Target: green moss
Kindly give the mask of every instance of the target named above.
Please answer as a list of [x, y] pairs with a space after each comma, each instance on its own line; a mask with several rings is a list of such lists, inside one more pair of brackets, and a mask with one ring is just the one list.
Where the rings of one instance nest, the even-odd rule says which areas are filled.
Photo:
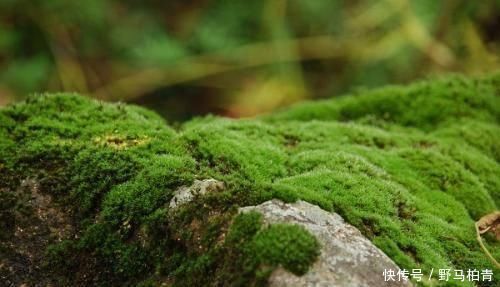
[[314, 236], [313, 236], [304, 229], [296, 225], [276, 224], [265, 229], [256, 234], [252, 244], [252, 252], [260, 263], [275, 266], [281, 266], [297, 275], [302, 275], [306, 273], [310, 266], [316, 259], [319, 254], [319, 244]]
[[199, 257], [186, 263], [175, 271], [180, 278], [178, 282], [181, 286], [208, 285], [218, 286], [222, 285], [237, 286], [259, 286], [264, 285], [272, 270], [280, 266], [298, 275], [304, 274], [316, 259], [319, 254], [319, 243], [308, 231], [296, 225], [284, 224], [275, 224], [268, 226], [264, 226], [261, 214], [252, 212], [236, 215], [222, 244]]
[[[420, 82], [406, 87], [394, 86], [313, 103], [304, 103], [278, 113], [248, 120], [232, 120], [213, 117], [194, 119], [175, 131], [158, 116], [136, 106], [103, 103], [72, 94], [40, 95], [0, 110], [0, 200], [1, 206], [10, 206], [14, 192], [24, 178], [37, 179], [42, 192], [52, 195], [55, 204], [64, 208], [74, 222], [75, 236], [48, 248], [47, 269], [61, 271], [52, 275], [55, 281], [100, 285], [154, 284], [165, 281], [180, 286], [204, 284], [242, 286], [263, 284], [273, 268], [280, 265], [298, 274], [304, 273], [317, 254], [317, 242], [299, 227], [281, 225], [264, 227], [259, 216], [251, 213], [234, 217], [236, 206], [253, 205], [274, 198], [290, 201], [302, 199], [338, 213], [355, 226], [403, 268], [422, 268], [493, 269], [475, 240], [474, 221], [500, 206], [500, 96], [500, 76], [497, 74], [479, 79], [456, 77]], [[167, 207], [174, 190], [193, 181], [210, 177], [225, 181], [226, 191], [203, 198], [174, 212]], [[13, 210], [8, 208], [0, 212], [4, 227], [12, 226]], [[487, 237], [486, 244], [496, 258], [500, 257], [500, 244]], [[95, 274], [93, 282], [85, 281], [83, 274]]]
[[498, 121], [500, 114], [498, 95], [498, 81], [499, 75], [495, 74], [487, 78], [473, 80], [460, 77], [454, 77], [416, 83], [408, 87], [392, 86], [371, 91], [361, 91], [356, 94], [333, 100], [299, 105], [283, 112], [272, 115], [266, 118], [273, 121], [288, 120], [298, 120], [303, 121], [307, 120], [348, 121], [365, 119], [371, 117], [404, 126], [420, 128], [424, 130], [433, 130], [442, 125], [464, 118], [475, 118], [484, 121]]

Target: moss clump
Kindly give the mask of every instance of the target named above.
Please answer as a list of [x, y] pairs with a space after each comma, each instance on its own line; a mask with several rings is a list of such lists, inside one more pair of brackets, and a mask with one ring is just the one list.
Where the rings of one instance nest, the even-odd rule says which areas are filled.
[[266, 265], [277, 266], [281, 265], [286, 269], [298, 275], [302, 275], [306, 273], [309, 267], [314, 261], [319, 254], [319, 244], [313, 236], [299, 226], [293, 225], [277, 224], [269, 227], [257, 233], [252, 243], [252, 250], [259, 261]]
[[297, 275], [303, 275], [316, 259], [319, 254], [319, 244], [314, 236], [300, 226], [287, 224], [276, 224], [263, 227], [261, 215], [255, 212], [249, 212], [235, 217], [223, 246], [218, 250], [220, 259], [225, 265], [216, 273], [230, 275], [222, 281], [245, 286], [251, 282], [256, 285], [263, 284], [270, 273], [274, 268], [281, 266]]
[[[0, 185], [2, 206], [16, 199], [15, 192], [24, 179], [36, 180], [40, 192], [51, 196], [54, 205], [72, 221], [72, 236], [47, 235], [34, 257], [51, 272], [48, 280], [95, 285], [124, 284], [219, 285], [260, 285], [274, 267], [281, 265], [298, 274], [305, 272], [315, 256], [317, 248], [311, 236], [296, 227], [280, 226], [262, 227], [258, 215], [235, 216], [236, 206], [253, 205], [274, 198], [290, 201], [302, 199], [338, 213], [360, 230], [404, 269], [421, 268], [426, 272], [432, 268], [493, 269], [475, 240], [474, 221], [500, 206], [500, 78], [498, 74], [478, 79], [456, 77], [420, 82], [407, 87], [389, 87], [314, 103], [305, 103], [271, 115], [249, 120], [233, 120], [211, 117], [197, 119], [186, 123], [176, 132], [156, 115], [138, 107], [119, 104], [107, 104], [68, 94], [32, 96], [26, 101], [0, 110]], [[207, 196], [173, 213], [167, 205], [177, 187], [205, 177], [225, 181], [225, 192]], [[2, 226], [14, 226], [21, 212], [11, 208], [1, 212]], [[3, 258], [20, 256], [7, 244], [16, 240], [14, 233], [0, 242]], [[496, 258], [500, 257], [500, 244], [488, 237], [486, 244]], [[294, 240], [297, 244], [282, 245], [281, 242]], [[42, 254], [48, 245], [49, 260]], [[31, 281], [39, 279], [33, 273]]]

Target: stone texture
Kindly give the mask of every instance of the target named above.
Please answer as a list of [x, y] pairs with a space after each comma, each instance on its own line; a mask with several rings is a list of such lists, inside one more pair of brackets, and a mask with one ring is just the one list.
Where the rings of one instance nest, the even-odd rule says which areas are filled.
[[277, 200], [271, 200], [260, 205], [241, 208], [239, 212], [257, 211], [262, 213], [266, 223], [291, 223], [303, 226], [317, 238], [321, 245], [321, 254], [318, 260], [305, 275], [299, 277], [279, 267], [269, 278], [270, 286], [324, 286], [355, 287], [368, 286], [372, 287], [385, 286], [412, 286], [411, 282], [385, 282], [383, 274], [385, 269], [392, 269], [396, 274], [399, 268], [393, 261], [361, 234], [359, 230], [345, 222], [338, 214], [325, 211], [314, 205], [301, 201], [291, 204], [287, 204]]
[[207, 193], [220, 191], [224, 189], [224, 183], [213, 179], [207, 179], [203, 180], [195, 180], [193, 184], [189, 187], [183, 186], [177, 189], [174, 193], [174, 195], [169, 204], [170, 209], [174, 209], [181, 205], [189, 202], [193, 200], [197, 196], [201, 196]]

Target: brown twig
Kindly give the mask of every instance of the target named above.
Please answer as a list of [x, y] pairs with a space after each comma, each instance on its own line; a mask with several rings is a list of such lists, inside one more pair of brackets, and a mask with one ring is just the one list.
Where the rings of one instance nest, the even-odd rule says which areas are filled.
[[484, 244], [482, 240], [481, 234], [479, 229], [479, 225], [477, 221], [475, 224], [476, 233], [477, 235], [477, 239], [482, 249], [486, 255], [490, 260], [496, 267], [496, 268], [500, 269], [500, 264], [491, 254]]

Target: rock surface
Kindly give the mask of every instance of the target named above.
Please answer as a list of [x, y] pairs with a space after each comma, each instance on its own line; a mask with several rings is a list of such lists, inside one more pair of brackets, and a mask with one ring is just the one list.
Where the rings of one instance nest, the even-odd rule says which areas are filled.
[[275, 271], [269, 279], [270, 286], [333, 286], [350, 287], [369, 286], [373, 287], [382, 286], [412, 286], [411, 282], [397, 281], [385, 282], [383, 274], [384, 270], [394, 270], [395, 274], [399, 269], [395, 263], [361, 234], [359, 230], [345, 222], [338, 214], [325, 211], [314, 205], [301, 201], [291, 204], [284, 203], [278, 200], [271, 200], [257, 206], [241, 207], [240, 212], [256, 211], [262, 213], [265, 223], [292, 223], [300, 225], [316, 236], [321, 245], [321, 254], [318, 260], [306, 274], [300, 277], [280, 268]]
[[207, 193], [220, 191], [224, 189], [224, 183], [213, 179], [206, 179], [204, 180], [195, 180], [193, 184], [189, 187], [183, 186], [177, 189], [174, 193], [174, 195], [169, 204], [170, 209], [174, 209], [183, 204], [190, 202], [197, 196], [201, 196]]

